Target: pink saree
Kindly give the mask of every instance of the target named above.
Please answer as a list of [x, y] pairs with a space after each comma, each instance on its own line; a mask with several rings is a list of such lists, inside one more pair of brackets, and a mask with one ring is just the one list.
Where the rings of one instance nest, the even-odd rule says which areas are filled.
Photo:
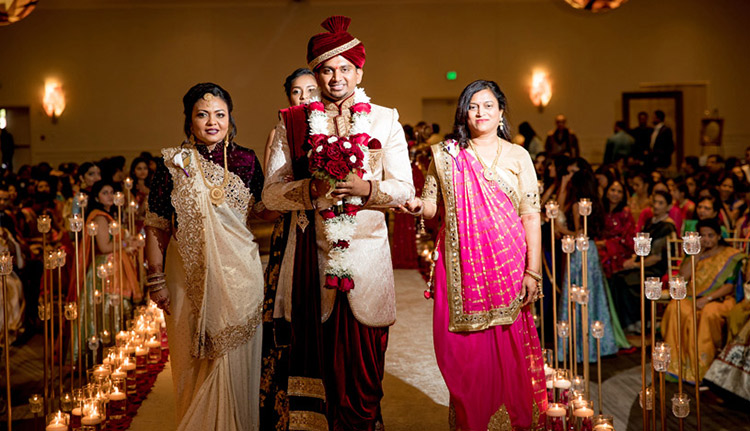
[[446, 210], [445, 223], [440, 233], [439, 257], [435, 270], [435, 299], [433, 329], [437, 361], [450, 392], [451, 410], [451, 429], [466, 431], [535, 430], [544, 427], [540, 415], [547, 407], [541, 350], [535, 327], [528, 307], [522, 309], [520, 296], [526, 260], [525, 230], [504, 185], [484, 180], [480, 163], [467, 151], [460, 151], [454, 159], [442, 150], [434, 152]]

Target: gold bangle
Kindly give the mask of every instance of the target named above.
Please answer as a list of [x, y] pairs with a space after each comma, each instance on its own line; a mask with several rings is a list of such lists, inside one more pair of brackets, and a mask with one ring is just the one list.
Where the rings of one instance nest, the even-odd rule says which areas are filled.
[[530, 269], [526, 269], [523, 273], [527, 274], [536, 280], [540, 282], [543, 280], [542, 275]]

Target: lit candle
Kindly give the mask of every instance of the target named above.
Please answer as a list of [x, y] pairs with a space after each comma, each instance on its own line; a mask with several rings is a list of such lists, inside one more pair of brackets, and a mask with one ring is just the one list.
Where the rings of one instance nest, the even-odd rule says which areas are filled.
[[111, 374], [111, 378], [114, 379], [123, 379], [127, 378], [127, 374], [125, 370], [121, 367], [119, 368], [118, 368]]
[[548, 408], [546, 414], [547, 412], [547, 416], [556, 417], [562, 417], [566, 416], [567, 411], [565, 407], [561, 404], [557, 403], [551, 403]]
[[128, 190], [132, 189], [133, 185], [133, 181], [132, 178], [128, 177], [124, 179], [124, 185], [127, 190]]
[[90, 236], [94, 236], [97, 234], [98, 230], [98, 226], [96, 222], [92, 221], [87, 225], [87, 234]]
[[126, 400], [126, 395], [124, 392], [120, 392], [119, 388], [115, 387], [114, 386], [114, 391], [109, 394], [109, 397], [110, 401], [121, 401]]
[[583, 418], [592, 417], [594, 414], [594, 410], [587, 405], [581, 407], [574, 410], [573, 413], [574, 416]]
[[568, 253], [572, 253], [575, 249], [575, 239], [570, 235], [566, 235], [561, 239], [561, 243], [563, 252]]
[[114, 198], [114, 204], [119, 207], [121, 207], [124, 203], [124, 195], [123, 193], [118, 191], [118, 192], [115, 193]]
[[582, 216], [588, 216], [591, 214], [592, 208], [592, 203], [590, 199], [586, 198], [583, 198], [579, 200], [579, 214]]
[[102, 417], [96, 412], [88, 416], [84, 416], [81, 420], [81, 422], [82, 426], [95, 426], [101, 424], [102, 420]]
[[559, 379], [554, 381], [554, 388], [566, 390], [570, 388], [571, 384], [570, 380], [566, 379]]

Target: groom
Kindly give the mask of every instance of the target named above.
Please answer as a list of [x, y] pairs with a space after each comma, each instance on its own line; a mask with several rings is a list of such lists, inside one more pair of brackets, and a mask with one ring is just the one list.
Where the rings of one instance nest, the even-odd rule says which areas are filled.
[[[393, 274], [384, 209], [397, 206], [413, 198], [414, 190], [406, 141], [396, 110], [370, 104], [364, 93], [355, 89], [362, 79], [366, 53], [363, 44], [347, 32], [351, 18], [333, 15], [321, 24], [328, 31], [313, 36], [308, 43], [307, 59], [320, 88], [322, 105], [314, 105], [325, 112], [326, 124], [307, 122], [311, 110], [303, 106], [284, 109], [271, 147], [263, 200], [269, 209], [292, 212], [292, 223], [281, 269], [273, 315], [291, 322], [291, 359], [288, 384], [290, 429], [373, 430], [382, 428], [380, 404], [389, 326], [395, 322], [395, 295]], [[333, 138], [346, 138], [365, 131], [369, 137], [369, 162], [362, 177], [351, 174], [331, 191], [327, 182], [310, 178], [307, 155], [311, 147], [307, 140], [312, 131]], [[360, 197], [364, 205], [356, 215], [356, 228], [343, 257], [331, 263], [332, 248], [324, 229], [322, 213], [331, 205], [327, 194], [337, 199]], [[331, 283], [324, 273], [330, 264], [342, 264], [351, 268], [353, 288], [347, 283]], [[358, 120], [362, 115], [352, 116], [353, 105], [355, 111], [369, 118], [369, 122]]]

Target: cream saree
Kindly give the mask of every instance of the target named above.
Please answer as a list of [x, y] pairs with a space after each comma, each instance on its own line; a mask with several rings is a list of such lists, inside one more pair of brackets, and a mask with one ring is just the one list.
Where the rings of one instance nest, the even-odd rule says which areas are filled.
[[[211, 184], [221, 184], [224, 173], [222, 167], [207, 161], [191, 148], [163, 149], [164, 159], [173, 179], [172, 203], [177, 213], [178, 229], [168, 248], [165, 266], [171, 301], [171, 315], [166, 317], [176, 399], [178, 431], [213, 430], [240, 431], [258, 429], [259, 389], [261, 348], [260, 313], [263, 294], [263, 274], [257, 246], [246, 223], [252, 200], [249, 192], [238, 176], [230, 172], [224, 202], [218, 205], [211, 204], [205, 179]], [[183, 153], [185, 169], [174, 165], [174, 154]]]

